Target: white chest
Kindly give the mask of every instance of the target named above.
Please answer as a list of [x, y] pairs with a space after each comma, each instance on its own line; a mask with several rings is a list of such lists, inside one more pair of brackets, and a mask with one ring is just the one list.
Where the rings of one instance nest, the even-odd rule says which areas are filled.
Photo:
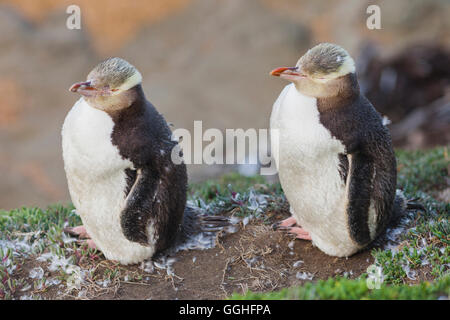
[[305, 169], [315, 171], [315, 164], [322, 159], [345, 151], [343, 144], [338, 140], [332, 137], [331, 133], [320, 123], [319, 114], [316, 103], [316, 98], [310, 97], [303, 95], [296, 90], [294, 85], [287, 85], [274, 105], [271, 117], [271, 129], [277, 129], [279, 137], [278, 141], [272, 141], [276, 146], [279, 152], [280, 163], [296, 159], [296, 163], [303, 165]]
[[109, 115], [102, 111], [91, 107], [81, 98], [74, 106], [66, 117], [62, 130], [63, 148], [63, 155], [66, 168], [74, 174], [82, 175], [84, 179], [93, 180], [98, 180], [99, 178], [106, 177], [115, 172], [121, 171], [132, 166], [131, 162], [121, 157], [118, 148], [112, 144], [111, 136], [114, 125], [113, 121]]

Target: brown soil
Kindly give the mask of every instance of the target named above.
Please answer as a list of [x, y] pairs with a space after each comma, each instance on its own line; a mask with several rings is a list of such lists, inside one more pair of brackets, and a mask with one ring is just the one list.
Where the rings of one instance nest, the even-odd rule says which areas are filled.
[[[144, 278], [138, 283], [119, 280], [118, 276], [106, 289], [92, 281], [80, 289], [87, 292], [83, 298], [96, 299], [223, 299], [234, 292], [245, 293], [248, 289], [257, 292], [266, 292], [301, 284], [307, 281], [315, 281], [347, 273], [348, 278], [354, 278], [365, 272], [368, 266], [374, 262], [368, 249], [347, 259], [328, 256], [312, 245], [310, 241], [298, 240], [293, 241], [290, 235], [275, 230], [257, 220], [233, 234], [226, 234], [218, 237], [217, 247], [207, 250], [193, 250], [179, 252], [173, 265], [175, 276], [168, 276], [165, 270], [157, 269], [152, 273], [146, 273], [140, 269], [138, 265], [124, 267], [98, 257], [95, 264], [100, 280], [106, 269], [117, 270], [122, 274], [134, 275], [139, 274]], [[35, 292], [48, 299], [74, 299], [79, 293], [74, 291], [69, 295], [62, 295], [57, 287], [51, 287], [44, 292]], [[306, 272], [313, 275], [313, 280], [301, 280], [296, 277], [297, 272]], [[30, 269], [36, 266], [36, 261], [23, 267], [23, 276], [27, 277]], [[79, 261], [78, 265], [83, 266], [84, 261]], [[304, 263], [299, 263], [293, 264], [300, 260]], [[47, 277], [55, 275], [46, 274]]]
[[[116, 296], [108, 295], [104, 298], [114, 298], [123, 299], [134, 298], [171, 299], [222, 299], [234, 292], [244, 293], [248, 290], [259, 292], [271, 291], [300, 284], [308, 280], [300, 280], [296, 278], [297, 272], [308, 272], [314, 274], [313, 281], [335, 276], [344, 272], [353, 272], [352, 278], [357, 276], [366, 271], [367, 266], [373, 263], [373, 259], [368, 251], [356, 255], [348, 259], [344, 259], [327, 256], [309, 242], [301, 240], [295, 240], [292, 250], [288, 247], [293, 238], [278, 231], [273, 231], [269, 226], [254, 224], [234, 234], [228, 235], [220, 239], [219, 245], [211, 250], [182, 252], [174, 266], [175, 273], [184, 280], [175, 282], [173, 286], [171, 282], [157, 280], [153, 282], [155, 286], [138, 288], [132, 285], [123, 286], [118, 292]], [[293, 267], [293, 263], [300, 260], [304, 262], [297, 267]]]

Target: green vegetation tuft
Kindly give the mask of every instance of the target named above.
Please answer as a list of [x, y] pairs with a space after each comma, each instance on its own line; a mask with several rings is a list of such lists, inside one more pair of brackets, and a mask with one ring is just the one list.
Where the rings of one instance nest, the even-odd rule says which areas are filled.
[[450, 295], [450, 276], [447, 276], [434, 282], [423, 282], [417, 285], [410, 286], [406, 285], [393, 286], [383, 285], [378, 289], [369, 289], [365, 278], [361, 278], [356, 280], [352, 280], [345, 278], [330, 278], [326, 280], [320, 280], [315, 283], [309, 282], [301, 286], [293, 288], [286, 288], [279, 291], [263, 293], [248, 292], [246, 295], [234, 294], [228, 299], [235, 300], [316, 300], [322, 299], [333, 300], [348, 300], [365, 299], [378, 300], [385, 299], [408, 300], [416, 300], [437, 299], [441, 297], [445, 298]]
[[447, 147], [439, 147], [429, 150], [423, 150], [411, 151], [397, 150], [396, 153], [399, 172], [398, 177], [398, 186], [400, 187], [406, 192], [410, 194], [440, 190], [448, 187], [447, 179], [448, 179], [450, 160]]
[[189, 192], [192, 197], [196, 197], [201, 198], [206, 202], [212, 201], [218, 196], [228, 196], [231, 191], [239, 193], [244, 193], [250, 188], [256, 185], [262, 185], [266, 183], [264, 177], [262, 176], [243, 177], [243, 176], [235, 172], [233, 172], [222, 176], [216, 179], [210, 179], [200, 183], [194, 183], [189, 186]]
[[1, 235], [0, 239], [19, 233], [26, 233], [39, 231], [46, 232], [52, 229], [57, 228], [62, 230], [64, 224], [75, 225], [81, 224], [81, 221], [78, 215], [73, 212], [74, 207], [72, 206], [65, 207], [61, 205], [54, 205], [45, 210], [38, 208], [27, 208], [25, 207], [8, 211], [0, 210], [0, 229]]

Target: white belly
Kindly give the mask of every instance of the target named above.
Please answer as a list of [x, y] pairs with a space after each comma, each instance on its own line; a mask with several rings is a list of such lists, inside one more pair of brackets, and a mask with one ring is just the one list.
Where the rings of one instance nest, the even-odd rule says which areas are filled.
[[274, 105], [271, 117], [271, 129], [278, 129], [279, 140], [272, 140], [272, 150], [278, 153], [278, 169], [280, 181], [286, 196], [293, 210], [294, 215], [300, 225], [310, 232], [314, 244], [327, 254], [338, 256], [349, 256], [359, 249], [356, 243], [350, 239], [346, 209], [347, 205], [347, 194], [345, 184], [342, 180], [339, 173], [339, 153], [345, 153], [345, 147], [340, 141], [332, 137], [330, 132], [319, 122], [319, 114], [316, 104], [316, 99], [301, 95], [292, 84], [285, 88]]
[[120, 223], [120, 214], [126, 203], [125, 198], [126, 177], [124, 169], [134, 167], [130, 161], [122, 158], [117, 147], [112, 144], [111, 137], [114, 123], [109, 115], [104, 112], [91, 107], [81, 98], [74, 106], [66, 117], [62, 131], [63, 153], [64, 164], [67, 177], [70, 195], [88, 233], [97, 246], [109, 260], [117, 260], [124, 264], [135, 263], [153, 255], [154, 247], [145, 247], [126, 239], [123, 234]]

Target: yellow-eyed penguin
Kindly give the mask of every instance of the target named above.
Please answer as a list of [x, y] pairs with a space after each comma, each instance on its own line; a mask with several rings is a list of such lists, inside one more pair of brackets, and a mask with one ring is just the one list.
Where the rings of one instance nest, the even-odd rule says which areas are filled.
[[175, 164], [171, 159], [172, 150], [177, 144], [172, 138], [172, 133], [163, 117], [146, 98], [141, 85], [142, 77], [139, 71], [125, 60], [118, 58], [110, 58], [97, 65], [89, 74], [86, 81], [74, 84], [69, 90], [82, 95], [66, 116], [62, 130], [63, 159], [70, 193], [73, 203], [82, 220], [84, 226], [68, 229], [70, 233], [90, 238], [88, 244], [101, 250], [107, 259], [116, 260], [123, 264], [136, 263], [169, 249], [192, 232], [198, 232], [200, 223], [192, 209], [186, 207], [187, 176], [185, 163]]
[[396, 161], [389, 132], [382, 122], [382, 118], [360, 91], [355, 72], [355, 64], [347, 51], [335, 44], [321, 43], [308, 51], [300, 58], [295, 67], [274, 69], [270, 74], [293, 82], [284, 88], [274, 104], [270, 119], [270, 127], [278, 134], [272, 134], [272, 151], [278, 155], [277, 165], [280, 182], [291, 208], [292, 216], [279, 224], [301, 239], [312, 240], [317, 247], [328, 255], [341, 257], [350, 256], [365, 247], [384, 231], [389, 223], [403, 214], [407, 202], [401, 193], [396, 191]]

